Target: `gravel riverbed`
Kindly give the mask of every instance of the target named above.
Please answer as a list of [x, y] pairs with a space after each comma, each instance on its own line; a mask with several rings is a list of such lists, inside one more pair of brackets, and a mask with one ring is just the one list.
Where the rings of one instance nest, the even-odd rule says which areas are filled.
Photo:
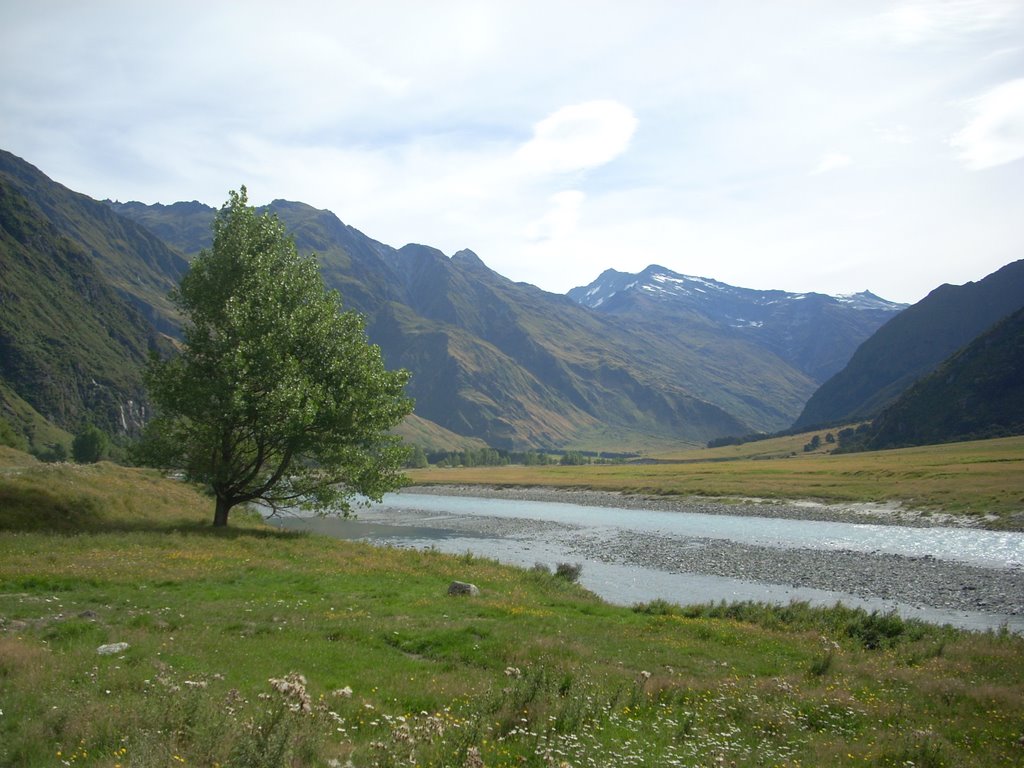
[[[863, 597], [950, 610], [1024, 616], [1024, 566], [988, 568], [925, 556], [911, 557], [892, 554], [753, 545], [722, 539], [635, 532], [623, 527], [601, 530], [523, 518], [502, 518], [470, 515], [444, 515], [406, 510], [371, 513], [369, 518], [396, 524], [433, 525], [446, 529], [485, 536], [557, 539], [579, 558], [654, 569], [670, 573], [690, 573], [841, 592]], [[760, 502], [728, 503], [704, 499], [664, 498], [601, 492], [535, 488], [492, 488], [472, 486], [426, 486], [406, 489], [407, 493], [569, 503], [577, 505], [846, 522], [922, 526], [970, 524], [950, 516], [916, 514], [890, 505], [830, 505], [794, 502]]]

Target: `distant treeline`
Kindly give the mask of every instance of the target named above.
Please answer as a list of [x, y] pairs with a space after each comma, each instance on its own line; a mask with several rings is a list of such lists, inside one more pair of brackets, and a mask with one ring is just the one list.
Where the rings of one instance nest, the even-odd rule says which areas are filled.
[[776, 437], [781, 436], [781, 433], [752, 433], [741, 436], [726, 436], [712, 439], [707, 442], [707, 449], [733, 445], [740, 445]]
[[[707, 448], [714, 448], [733, 445], [740, 445], [775, 438], [786, 437], [805, 432], [812, 431], [808, 429], [788, 429], [773, 433], [753, 433], [741, 436], [727, 436], [710, 440], [707, 444]], [[846, 428], [834, 433], [828, 430], [824, 437], [824, 442], [830, 444], [842, 443], [844, 439], [848, 441], [846, 445], [853, 445], [856, 439], [862, 435], [869, 425], [865, 424], [857, 428]], [[820, 447], [823, 439], [820, 435], [814, 435], [809, 443], [805, 444], [803, 450], [810, 453]], [[852, 448], [846, 448], [846, 450], [857, 450]], [[838, 448], [832, 452], [840, 452]]]
[[421, 468], [429, 466], [454, 467], [500, 466], [514, 464], [527, 466], [604, 464], [618, 463], [630, 458], [635, 458], [639, 454], [608, 452], [536, 450], [517, 451], [489, 448], [468, 449], [461, 451], [429, 451], [414, 445], [407, 463], [408, 468]]

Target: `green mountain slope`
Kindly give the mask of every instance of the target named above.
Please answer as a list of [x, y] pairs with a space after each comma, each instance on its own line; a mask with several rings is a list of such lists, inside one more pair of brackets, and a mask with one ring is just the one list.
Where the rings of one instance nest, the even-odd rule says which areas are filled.
[[998, 321], [1024, 305], [1024, 259], [1010, 264], [981, 280], [960, 286], [943, 285], [884, 325], [858, 348], [845, 368], [824, 384], [809, 400], [793, 427], [800, 428], [843, 423], [874, 417], [919, 379], [936, 368], [940, 363]]
[[33, 166], [8, 152], [0, 150], [0, 176], [10, 188], [27, 199], [56, 230], [83, 249], [110, 286], [133, 304], [159, 330], [166, 333], [173, 332], [178, 323], [175, 310], [168, 299], [168, 294], [178, 283], [188, 267], [187, 261], [148, 230], [132, 221], [116, 214], [109, 206], [66, 188], [50, 179]]
[[[276, 200], [264, 209], [273, 212], [283, 220], [301, 253], [317, 253], [326, 283], [341, 292], [349, 306], [365, 314], [371, 314], [382, 302], [398, 298], [392, 287], [399, 281], [384, 261], [385, 255], [394, 249], [375, 241], [342, 222], [331, 212], [317, 209], [302, 203]], [[108, 200], [105, 204], [119, 215], [143, 226], [190, 260], [202, 250], [212, 245], [212, 225], [216, 212], [215, 208], [196, 202], [179, 202], [172, 205], [112, 202]]]
[[87, 251], [59, 233], [44, 214], [0, 175], [0, 379], [16, 397], [4, 398], [8, 411], [23, 428], [32, 421], [15, 399], [19, 398], [53, 424], [73, 432], [90, 420], [110, 434], [134, 433], [140, 428], [145, 414], [145, 394], [140, 371], [149, 349], [158, 344], [154, 329], [128, 301], [112, 288]]
[[[397, 252], [397, 267], [406, 279], [410, 306], [425, 318], [458, 326], [490, 345], [525, 370], [530, 382], [523, 398], [525, 414], [542, 407], [548, 412], [539, 422], [546, 429], [564, 432], [575, 423], [577, 436], [608, 425], [653, 435], [673, 435], [700, 441], [705, 435], [734, 430], [742, 424], [771, 418], [767, 397], [748, 408], [738, 387], [718, 375], [713, 365], [697, 360], [688, 347], [692, 339], [658, 337], [639, 327], [628, 328], [576, 305], [565, 297], [508, 280], [491, 270], [471, 251], [463, 251], [448, 259], [439, 252], [419, 246], [407, 246]], [[479, 376], [486, 368], [469, 366], [479, 388], [485, 388]], [[766, 385], [769, 396], [777, 395], [777, 388]]]
[[877, 449], [1024, 434], [1024, 309], [1020, 309], [984, 333], [910, 388], [875, 420], [867, 444], [869, 449]]

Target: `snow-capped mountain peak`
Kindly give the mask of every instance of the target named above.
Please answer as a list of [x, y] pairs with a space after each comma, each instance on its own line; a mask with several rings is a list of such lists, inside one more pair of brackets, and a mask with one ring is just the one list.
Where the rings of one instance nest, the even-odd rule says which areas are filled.
[[659, 265], [652, 265], [635, 275], [608, 269], [592, 283], [569, 291], [568, 296], [579, 304], [599, 312], [642, 323], [654, 332], [688, 333], [689, 323], [712, 324], [736, 334], [738, 338], [766, 347], [819, 380], [840, 369], [859, 344], [885, 322], [907, 306], [884, 300], [868, 291], [840, 296], [735, 287], [711, 278], [680, 274]]

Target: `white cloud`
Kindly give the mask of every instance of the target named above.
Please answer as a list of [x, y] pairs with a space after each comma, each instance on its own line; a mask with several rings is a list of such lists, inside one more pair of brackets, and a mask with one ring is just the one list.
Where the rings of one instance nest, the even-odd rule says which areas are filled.
[[873, 126], [872, 132], [883, 144], [898, 145], [909, 145], [915, 142], [915, 138], [908, 126], [904, 124]]
[[818, 163], [810, 173], [810, 175], [818, 175], [841, 169], [850, 166], [853, 162], [852, 158], [845, 154], [832, 152], [824, 154], [820, 159]]
[[606, 164], [626, 151], [636, 129], [638, 121], [631, 110], [623, 104], [609, 100], [599, 100], [563, 107], [534, 125], [533, 138], [519, 149], [518, 158], [527, 168], [537, 173], [568, 172], [588, 169]]
[[960, 150], [959, 158], [968, 169], [979, 170], [1006, 164], [1024, 157], [1024, 77], [1001, 84], [982, 95], [968, 101], [966, 105], [973, 115], [968, 124], [951, 139], [950, 144]]
[[117, 0], [98, 3], [52, 0], [45, 3], [7, 3], [0, 37], [0, 144], [60, 181], [93, 196], [161, 202], [196, 199], [219, 206], [228, 191], [245, 182], [255, 203], [282, 197], [326, 208], [383, 243], [427, 243], [450, 253], [469, 246], [500, 273], [556, 291], [587, 281], [607, 267], [636, 271], [651, 262], [748, 286], [848, 292], [868, 287], [892, 298], [918, 298], [939, 283], [960, 278], [948, 265], [999, 265], [1020, 256], [1018, 172], [967, 174], [953, 156], [978, 169], [1019, 156], [1019, 110], [1001, 83], [1021, 76], [1024, 5], [1020, 0], [884, 0], [801, 4], [799, 14], [770, 3], [615, 2], [600, 0], [581, 36], [578, 0], [518, 0], [514, 3], [386, 0], [370, 4], [252, 0], [240, 16], [234, 5], [185, 0], [168, 7]]
[[898, 44], [905, 45], [917, 45], [944, 41], [999, 29], [1020, 13], [1020, 5], [1014, 0], [915, 0], [901, 4], [877, 17], [878, 29], [883, 36]]
[[548, 200], [550, 207], [541, 219], [530, 224], [525, 231], [526, 237], [531, 240], [560, 240], [572, 235], [576, 232], [580, 219], [581, 209], [586, 198], [585, 194], [578, 190], [566, 190], [551, 195]]

